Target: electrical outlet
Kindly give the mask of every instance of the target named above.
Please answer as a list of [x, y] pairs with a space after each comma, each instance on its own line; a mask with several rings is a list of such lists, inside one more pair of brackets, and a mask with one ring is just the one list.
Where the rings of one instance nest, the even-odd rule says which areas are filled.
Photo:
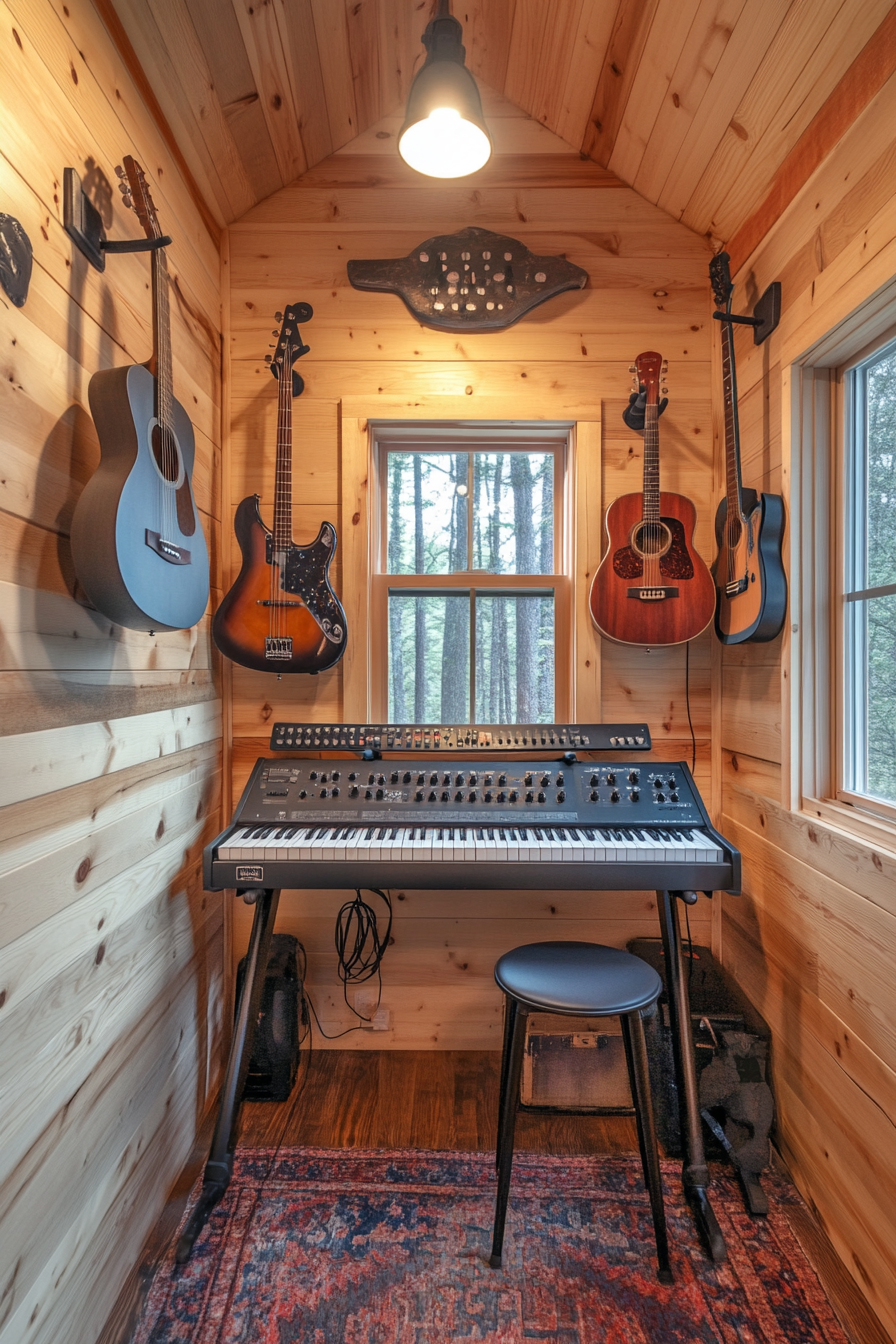
[[365, 988], [355, 990], [353, 998], [353, 1005], [356, 1013], [365, 1018], [372, 1018], [377, 1009], [378, 993], [376, 989]]
[[391, 1011], [386, 1007], [381, 1006], [374, 1015], [370, 1024], [373, 1031], [388, 1031], [391, 1027]]

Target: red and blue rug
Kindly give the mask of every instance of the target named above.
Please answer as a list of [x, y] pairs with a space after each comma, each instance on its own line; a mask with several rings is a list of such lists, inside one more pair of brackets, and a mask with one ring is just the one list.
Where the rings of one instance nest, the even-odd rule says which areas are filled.
[[488, 1268], [495, 1172], [491, 1154], [309, 1149], [241, 1150], [232, 1183], [183, 1269], [169, 1258], [155, 1275], [134, 1344], [453, 1344], [457, 1341], [505, 1344], [849, 1344], [789, 1226], [784, 1207], [800, 1200], [792, 1186], [771, 1175], [764, 1179], [772, 1209], [767, 1220], [747, 1216], [735, 1180], [724, 1171], [714, 1173], [713, 1204], [728, 1245], [728, 1261], [715, 1266], [702, 1251], [680, 1188], [678, 1163], [662, 1164], [675, 1282], [670, 1288], [657, 1283], [650, 1211], [637, 1158], [516, 1156], [502, 1270]]

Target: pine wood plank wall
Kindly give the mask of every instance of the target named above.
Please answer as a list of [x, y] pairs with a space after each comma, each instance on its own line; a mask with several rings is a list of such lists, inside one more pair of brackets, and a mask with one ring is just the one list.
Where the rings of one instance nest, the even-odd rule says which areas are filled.
[[73, 508], [100, 455], [87, 407], [87, 382], [97, 369], [145, 360], [152, 350], [148, 258], [115, 256], [101, 276], [75, 251], [62, 226], [62, 168], [77, 167], [103, 214], [111, 237], [138, 237], [141, 226], [113, 189], [115, 165], [130, 151], [145, 167], [163, 226], [172, 236], [174, 387], [196, 430], [195, 493], [213, 558], [214, 601], [220, 593], [221, 334], [219, 249], [90, 1], [65, 5], [47, 0], [0, 2], [0, 207], [20, 219], [35, 247], [31, 291], [23, 310], [1, 301], [0, 454], [0, 1206], [0, 1342], [93, 1344], [187, 1156], [219, 1072], [225, 963], [223, 898], [202, 893], [201, 844], [219, 828], [221, 785], [221, 706], [205, 616], [196, 630], [152, 636], [120, 629], [74, 600], [69, 532]]
[[[721, 754], [724, 830], [743, 852], [744, 896], [723, 900], [723, 957], [773, 1028], [779, 1140], [803, 1191], [818, 1213], [841, 1257], [888, 1331], [896, 1339], [896, 1311], [892, 1290], [896, 1269], [896, 999], [893, 974], [896, 922], [894, 844], [883, 832], [879, 844], [837, 826], [834, 812], [818, 816], [799, 810], [801, 789], [798, 673], [801, 631], [811, 629], [813, 613], [792, 605], [784, 633], [775, 643], [725, 650], [723, 663]], [[737, 311], [744, 312], [774, 278], [782, 281], [782, 323], [766, 344], [755, 350], [748, 334], [736, 336], [745, 484], [785, 494], [792, 525], [799, 518], [798, 443], [790, 392], [798, 397], [799, 362], [806, 351], [891, 281], [896, 265], [896, 197], [894, 193], [896, 78], [890, 78], [737, 275]]]
[[[642, 443], [620, 420], [631, 382], [628, 367], [641, 350], [658, 349], [669, 358], [670, 406], [661, 423], [664, 484], [699, 501], [698, 546], [709, 557], [712, 460], [708, 244], [492, 94], [489, 115], [505, 119], [495, 134], [502, 144], [523, 144], [538, 133], [538, 159], [502, 153], [474, 184], [427, 184], [401, 167], [391, 141], [370, 132], [348, 152], [335, 155], [231, 226], [232, 463], [228, 517], [242, 496], [258, 491], [271, 518], [277, 387], [263, 364], [275, 311], [300, 298], [312, 302], [315, 316], [303, 332], [312, 350], [300, 363], [307, 390], [294, 405], [294, 491], [297, 537], [309, 538], [324, 517], [341, 527], [337, 588], [349, 612], [350, 650], [341, 666], [316, 678], [277, 678], [233, 669], [234, 797], [278, 719], [365, 719], [361, 627], [366, 617], [365, 547], [353, 535], [366, 523], [366, 418], [413, 419], [541, 419], [579, 422], [580, 565], [577, 571], [577, 714], [579, 718], [649, 719], [661, 759], [690, 757], [682, 648], [652, 652], [600, 642], [592, 627], [584, 599], [601, 547], [600, 501], [641, 487]], [[385, 960], [383, 1001], [394, 1013], [390, 1033], [355, 1032], [332, 1044], [352, 1048], [500, 1048], [500, 1001], [493, 982], [493, 962], [508, 946], [545, 937], [591, 938], [622, 946], [631, 936], [658, 934], [654, 894], [402, 892], [397, 892], [394, 941]], [[509, 232], [540, 253], [564, 253], [591, 273], [588, 289], [555, 300], [504, 333], [457, 336], [422, 328], [395, 296], [355, 292], [344, 267], [348, 258], [400, 256], [432, 234], [473, 224]], [[347, 892], [284, 893], [278, 927], [294, 932], [308, 949], [310, 987], [327, 1032], [341, 1031], [353, 1021], [342, 1003], [333, 950], [333, 919]], [[710, 798], [711, 645], [705, 636], [691, 649], [691, 708], [697, 740], [697, 775], [705, 796]], [[703, 901], [691, 917], [695, 938], [710, 941], [710, 906]], [[246, 943], [247, 911], [235, 914], [235, 953]]]

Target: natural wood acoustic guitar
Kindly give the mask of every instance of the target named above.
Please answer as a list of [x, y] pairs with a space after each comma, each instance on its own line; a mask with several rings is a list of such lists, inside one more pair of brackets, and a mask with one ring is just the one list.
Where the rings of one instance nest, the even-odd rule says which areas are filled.
[[[726, 644], [771, 641], [781, 630], [786, 612], [787, 584], [781, 555], [785, 518], [784, 504], [781, 495], [757, 492], [742, 485], [734, 344], [731, 322], [722, 322], [722, 352], [726, 461], [726, 496], [719, 504], [715, 524], [718, 553], [713, 568], [717, 597], [715, 628], [719, 639]], [[721, 252], [710, 261], [710, 276], [717, 307], [730, 314], [734, 286], [730, 278], [728, 253]]]
[[345, 615], [327, 577], [337, 544], [337, 532], [331, 523], [323, 522], [315, 539], [305, 546], [294, 543], [292, 532], [292, 433], [293, 363], [311, 348], [303, 344], [298, 325], [312, 317], [311, 305], [297, 302], [276, 317], [282, 323], [274, 357], [266, 357], [278, 379], [278, 419], [273, 520], [272, 531], [261, 520], [258, 494], [243, 499], [235, 514], [235, 533], [243, 558], [239, 575], [215, 613], [212, 633], [219, 650], [236, 663], [255, 670], [282, 673], [318, 673], [335, 665], [345, 653], [347, 637]]
[[601, 635], [616, 642], [649, 646], [678, 644], [696, 638], [712, 621], [715, 602], [713, 581], [707, 566], [692, 546], [696, 514], [693, 503], [684, 496], [660, 490], [658, 413], [660, 380], [665, 367], [661, 354], [648, 351], [639, 355], [634, 366], [640, 386], [645, 390], [643, 492], [621, 496], [608, 506], [605, 523], [609, 546], [591, 585], [590, 606], [593, 619]]
[[89, 383], [88, 396], [101, 447], [101, 462], [77, 501], [71, 532], [72, 557], [77, 577], [94, 607], [123, 627], [153, 631], [193, 627], [205, 613], [209, 592], [209, 557], [190, 482], [196, 448], [188, 414], [173, 393], [168, 271], [164, 239], [141, 166], [129, 155], [118, 170], [125, 204], [133, 207], [154, 247], [152, 253], [153, 355], [147, 363], [97, 371]]

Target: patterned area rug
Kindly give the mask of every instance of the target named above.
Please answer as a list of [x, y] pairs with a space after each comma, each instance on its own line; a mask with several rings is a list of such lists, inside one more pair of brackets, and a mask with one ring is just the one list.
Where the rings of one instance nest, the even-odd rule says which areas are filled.
[[169, 1258], [155, 1276], [134, 1344], [401, 1344], [437, 1344], [471, 1341], [500, 1344], [848, 1344], [817, 1279], [790, 1230], [783, 1207], [800, 1199], [793, 1187], [771, 1175], [764, 1180], [772, 1204], [769, 1218], [754, 1221], [745, 1212], [735, 1180], [723, 1171], [715, 1175], [712, 1200], [730, 1251], [727, 1262], [714, 1266], [702, 1251], [681, 1192], [678, 1163], [662, 1164], [675, 1285], [658, 1284], [649, 1207], [637, 1158], [555, 1158], [519, 1153], [515, 1161], [503, 1270], [489, 1269], [494, 1173], [491, 1154], [306, 1149], [241, 1151], [232, 1183], [182, 1270]]

